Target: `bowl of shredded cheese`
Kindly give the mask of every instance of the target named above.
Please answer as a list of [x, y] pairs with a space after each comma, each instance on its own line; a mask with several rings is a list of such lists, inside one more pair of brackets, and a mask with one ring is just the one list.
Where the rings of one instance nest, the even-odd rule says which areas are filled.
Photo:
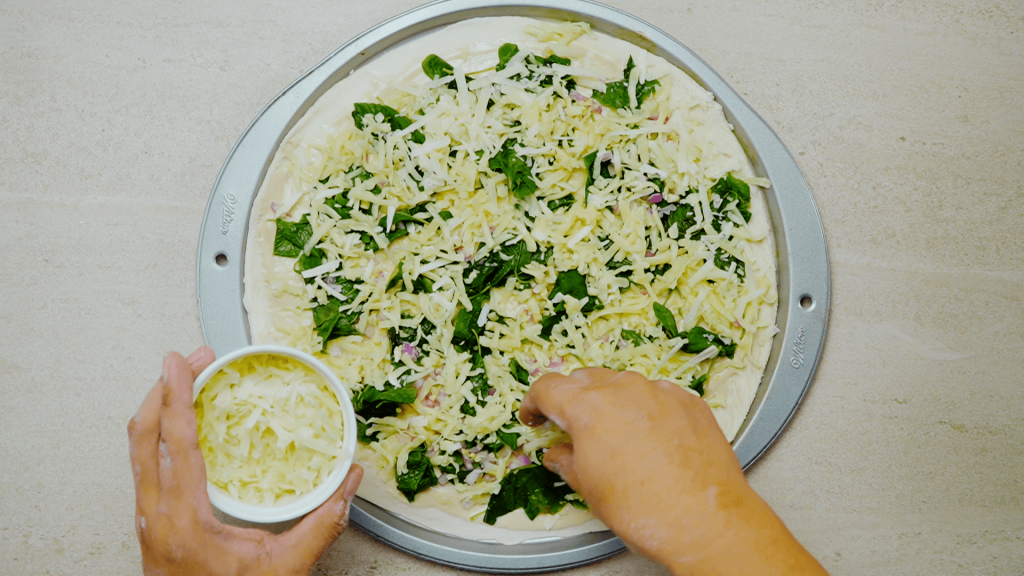
[[348, 392], [334, 373], [313, 357], [295, 349], [272, 345], [259, 345], [241, 348], [218, 359], [196, 379], [193, 390], [199, 442], [206, 466], [208, 496], [216, 508], [238, 519], [263, 523], [281, 522], [297, 518], [311, 511], [327, 500], [340, 486], [352, 463], [356, 445], [356, 418]]

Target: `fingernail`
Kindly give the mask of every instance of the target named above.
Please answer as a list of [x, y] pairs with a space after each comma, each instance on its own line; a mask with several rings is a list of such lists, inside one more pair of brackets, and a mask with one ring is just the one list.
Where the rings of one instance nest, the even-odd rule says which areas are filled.
[[169, 379], [170, 363], [170, 355], [166, 355], [163, 361], [162, 370], [162, 380], [165, 384]]
[[202, 358], [203, 354], [203, 348], [199, 348], [192, 353], [187, 359], [187, 361], [190, 365], [196, 363]]

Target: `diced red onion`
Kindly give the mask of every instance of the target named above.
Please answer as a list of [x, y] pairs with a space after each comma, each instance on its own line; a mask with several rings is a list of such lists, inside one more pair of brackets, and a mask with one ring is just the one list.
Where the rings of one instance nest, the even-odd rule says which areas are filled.
[[662, 201], [663, 199], [663, 195], [659, 193], [655, 193], [648, 198], [648, 202], [652, 204], [656, 204]]
[[574, 100], [580, 102], [586, 101], [588, 99], [584, 95], [574, 89], [569, 92], [569, 96]]
[[646, 257], [652, 257], [656, 255], [656, 252], [649, 250], [647, 250], [646, 253]]
[[488, 391], [488, 396], [492, 396], [496, 393], [496, 389], [490, 388]]
[[446, 485], [448, 483], [449, 479], [449, 475], [447, 474], [441, 474], [438, 479], [438, 484], [442, 486]]
[[271, 202], [272, 203], [270, 205], [272, 210], [276, 215], [278, 208], [281, 206], [275, 202]]
[[436, 398], [438, 402], [440, 402], [447, 398], [447, 394], [445, 390], [441, 389], [437, 394]]
[[[402, 344], [402, 353], [408, 355], [414, 362], [419, 359], [420, 354], [419, 350], [408, 342]], [[417, 381], [417, 390], [422, 384], [422, 379]]]
[[597, 156], [597, 160], [601, 162], [606, 162], [612, 159], [613, 155], [611, 151], [604, 151]]
[[659, 115], [660, 114], [656, 113], [649, 117], [648, 116], [648, 120], [655, 121], [659, 119]]

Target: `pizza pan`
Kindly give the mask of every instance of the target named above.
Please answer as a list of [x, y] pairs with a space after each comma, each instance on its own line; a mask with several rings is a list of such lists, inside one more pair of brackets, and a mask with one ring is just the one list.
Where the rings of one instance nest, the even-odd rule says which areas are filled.
[[[628, 13], [587, 0], [442, 0], [411, 10], [358, 35], [280, 93], [256, 118], [231, 151], [212, 190], [202, 226], [197, 257], [197, 297], [204, 338], [220, 356], [250, 343], [246, 314], [242, 304], [244, 251], [251, 206], [272, 158], [284, 136], [318, 98], [334, 84], [387, 49], [425, 32], [465, 19], [490, 16], [523, 16], [589, 22], [592, 28], [649, 50], [690, 74], [721, 103], [757, 173], [773, 182], [765, 192], [777, 248], [780, 334], [776, 336], [765, 373], [749, 414], [732, 446], [745, 469], [764, 453], [794, 414], [810, 384], [824, 343], [830, 300], [830, 275], [825, 237], [812, 195], [794, 159], [768, 125], [699, 57], [674, 38]], [[470, 541], [437, 533], [406, 521], [360, 498], [352, 506], [352, 521], [377, 539], [418, 557], [462, 569], [509, 574], [546, 572], [584, 565], [623, 551], [626, 546], [609, 531], [514, 545]]]

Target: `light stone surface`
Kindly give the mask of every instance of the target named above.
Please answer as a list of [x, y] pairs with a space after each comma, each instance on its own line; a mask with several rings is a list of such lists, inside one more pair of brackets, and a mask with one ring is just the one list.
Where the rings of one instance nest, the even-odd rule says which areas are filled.
[[[748, 477], [813, 554], [834, 574], [1024, 575], [1024, 40], [1024, 6], [1018, 1], [711, 0], [630, 2], [610, 2], [662, 27], [703, 57], [767, 120], [794, 154], [819, 203], [832, 261], [833, 306], [828, 342], [812, 389], [788, 429]], [[90, 3], [5, 1], [0, 6], [0, 302], [0, 574], [140, 575], [125, 425], [158, 375], [161, 357], [170, 349], [188, 352], [203, 343], [195, 300], [195, 253], [200, 223], [211, 186], [231, 147], [260, 109], [288, 84], [358, 32], [416, 5], [415, 1], [178, 2], [100, 0]], [[324, 555], [317, 574], [450, 574], [455, 571], [411, 558], [351, 529]], [[658, 566], [630, 553], [568, 573], [581, 575], [664, 574]]]

